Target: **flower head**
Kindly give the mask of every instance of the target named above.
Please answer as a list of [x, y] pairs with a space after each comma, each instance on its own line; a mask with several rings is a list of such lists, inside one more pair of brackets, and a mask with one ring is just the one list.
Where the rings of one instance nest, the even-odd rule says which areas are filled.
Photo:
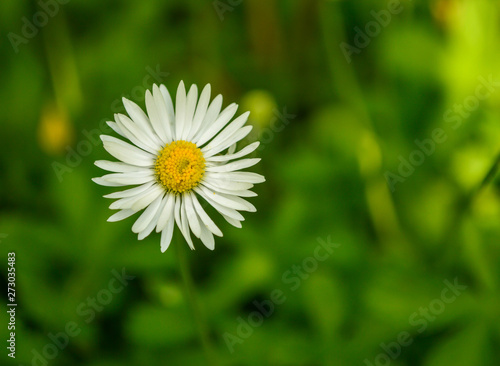
[[136, 186], [106, 195], [106, 198], [117, 199], [109, 207], [119, 211], [110, 217], [107, 221], [117, 221], [127, 218], [144, 209], [131, 228], [138, 236], [140, 241], [154, 230], [161, 233], [161, 247], [162, 253], [169, 247], [176, 224], [190, 247], [194, 249], [191, 232], [213, 251], [215, 243], [213, 235], [222, 236], [221, 231], [203, 208], [200, 197], [214, 208], [231, 224], [239, 228], [244, 219], [239, 211], [256, 212], [255, 207], [242, 197], [257, 196], [250, 190], [254, 184], [265, 182], [264, 176], [251, 172], [241, 171], [258, 163], [261, 159], [243, 158], [259, 147], [259, 142], [253, 143], [236, 152], [236, 144], [248, 135], [253, 127], [245, 126], [249, 113], [245, 113], [233, 120], [238, 106], [233, 103], [221, 112], [223, 96], [219, 95], [210, 102], [211, 87], [207, 84], [198, 100], [198, 89], [194, 84], [187, 94], [182, 81], [177, 90], [175, 107], [166, 87], [154, 85], [152, 93], [148, 90], [146, 94], [146, 113], [134, 103], [124, 98], [123, 102], [128, 115], [115, 114], [115, 121], [107, 123], [116, 133], [128, 141], [105, 135], [101, 136], [105, 149], [119, 161], [95, 161], [96, 166], [113, 173], [92, 179], [98, 184], [113, 187]]

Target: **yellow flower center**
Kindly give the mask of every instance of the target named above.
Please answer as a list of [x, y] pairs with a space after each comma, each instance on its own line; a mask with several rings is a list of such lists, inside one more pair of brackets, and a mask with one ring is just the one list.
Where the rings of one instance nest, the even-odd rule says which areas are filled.
[[185, 192], [191, 190], [199, 184], [205, 172], [205, 160], [201, 151], [194, 143], [180, 140], [166, 145], [159, 154], [155, 163], [155, 171], [157, 180], [161, 184], [169, 191], [176, 194]]

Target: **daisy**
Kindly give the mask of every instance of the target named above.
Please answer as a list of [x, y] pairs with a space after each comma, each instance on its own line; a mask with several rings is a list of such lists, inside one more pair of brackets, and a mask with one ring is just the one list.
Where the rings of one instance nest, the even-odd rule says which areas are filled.
[[234, 119], [238, 106], [234, 103], [221, 111], [223, 98], [220, 94], [210, 102], [211, 88], [208, 84], [201, 93], [199, 100], [197, 86], [193, 85], [187, 94], [183, 81], [177, 89], [175, 108], [167, 87], [154, 85], [152, 92], [146, 91], [146, 113], [137, 105], [123, 97], [123, 102], [128, 115], [115, 114], [115, 121], [107, 123], [116, 133], [128, 141], [101, 134], [104, 148], [119, 161], [95, 161], [97, 166], [112, 173], [92, 180], [98, 184], [111, 187], [136, 186], [103, 196], [116, 200], [109, 207], [118, 211], [107, 220], [113, 222], [125, 219], [144, 209], [133, 225], [132, 230], [141, 241], [154, 230], [161, 234], [161, 251], [165, 252], [171, 243], [175, 223], [191, 249], [194, 249], [191, 232], [210, 250], [214, 249], [214, 235], [223, 236], [221, 231], [204, 209], [200, 197], [216, 209], [231, 225], [240, 228], [244, 218], [239, 211], [256, 212], [255, 207], [242, 197], [252, 197], [257, 195], [250, 190], [254, 184], [265, 182], [264, 176], [251, 172], [240, 171], [258, 163], [261, 159], [243, 157], [251, 153], [259, 146], [259, 142], [255, 142], [236, 152], [236, 143], [248, 135], [253, 126], [245, 126], [249, 111]]

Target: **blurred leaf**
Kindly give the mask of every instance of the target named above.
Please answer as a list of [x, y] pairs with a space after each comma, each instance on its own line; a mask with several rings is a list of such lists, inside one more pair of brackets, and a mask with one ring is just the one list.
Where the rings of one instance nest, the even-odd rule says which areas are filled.
[[472, 325], [463, 330], [457, 332], [439, 343], [430, 353], [425, 363], [425, 366], [452, 365], [475, 365], [479, 366], [484, 365], [491, 365], [492, 360], [490, 357], [491, 354], [486, 341], [487, 337], [485, 325], [480, 323]]

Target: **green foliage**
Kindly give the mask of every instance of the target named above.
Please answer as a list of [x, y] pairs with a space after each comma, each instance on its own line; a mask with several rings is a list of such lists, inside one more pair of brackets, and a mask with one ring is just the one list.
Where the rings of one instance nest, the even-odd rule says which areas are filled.
[[[127, 365], [198, 365], [206, 363], [189, 301], [185, 297], [174, 246], [161, 255], [158, 234], [139, 242], [131, 231], [133, 217], [118, 223], [105, 222], [111, 213], [103, 196], [113, 190], [95, 185], [90, 179], [102, 173], [92, 162], [108, 158], [97, 135], [109, 132], [102, 122], [123, 111], [120, 100], [123, 95], [144, 107], [144, 90], [160, 82], [173, 91], [181, 80], [201, 86], [211, 82], [213, 93], [224, 95], [224, 106], [234, 101], [253, 112], [251, 140], [261, 139], [259, 172], [268, 180], [256, 188], [259, 197], [251, 199], [259, 211], [248, 215], [241, 230], [231, 227], [213, 211], [214, 220], [224, 233], [212, 253], [196, 240], [196, 250], [188, 254], [202, 311], [207, 319], [218, 365], [383, 365], [425, 365], [490, 366], [500, 358], [500, 291], [500, 183], [497, 172], [500, 147], [500, 89], [486, 79], [500, 80], [499, 59], [500, 7], [486, 0], [401, 1], [402, 12], [387, 14], [391, 1], [261, 0], [227, 1], [73, 1], [61, 5], [32, 38], [24, 34], [24, 16], [30, 23], [42, 6], [37, 2], [21, 0], [0, 3], [0, 50], [2, 115], [0, 157], [0, 228], [2, 276], [7, 278], [7, 252], [16, 252], [17, 348], [15, 363], [3, 351], [1, 364], [32, 365], [35, 355], [54, 342], [50, 335], [67, 334], [68, 324], [76, 323], [78, 331], [48, 364], [104, 366]], [[122, 269], [134, 277], [108, 300], [101, 296]], [[391, 17], [374, 36], [366, 36], [375, 14]], [[269, 315], [258, 306], [267, 306], [278, 289], [285, 301], [273, 304]], [[0, 323], [4, 330], [8, 321], [5, 297], [0, 306]], [[456, 281], [467, 288], [458, 294], [443, 291]], [[27, 39], [13, 48], [9, 31]], [[106, 300], [99, 310], [93, 309], [88, 298]], [[344, 43], [358, 49], [346, 59]], [[337, 243], [330, 253], [319, 243]], [[359, 29], [370, 43], [361, 47]], [[227, 333], [239, 339], [228, 347]], [[436, 142], [435, 131], [443, 131], [445, 138]], [[489, 95], [477, 99], [478, 87]], [[259, 327], [248, 325], [260, 317]], [[410, 344], [400, 342], [406, 334]]]

